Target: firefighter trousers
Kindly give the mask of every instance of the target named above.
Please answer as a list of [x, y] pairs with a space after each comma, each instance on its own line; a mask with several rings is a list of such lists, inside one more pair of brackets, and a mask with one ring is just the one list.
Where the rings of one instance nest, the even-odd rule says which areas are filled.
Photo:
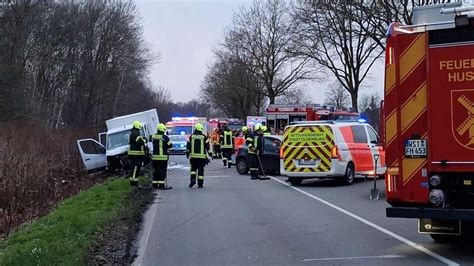
[[204, 179], [204, 168], [206, 164], [206, 159], [195, 158], [191, 158], [190, 161], [191, 166], [190, 179], [190, 187], [192, 187], [195, 183], [196, 185], [196, 179], [197, 177], [198, 187], [203, 187]]
[[249, 168], [251, 177], [251, 179], [257, 179], [259, 178], [258, 175], [259, 168], [257, 154], [252, 153], [248, 153], [249, 164]]
[[222, 151], [222, 158], [224, 167], [227, 166], [228, 166], [229, 169], [231, 166], [231, 158], [233, 149], [231, 148], [223, 148]]
[[221, 154], [221, 149], [219, 144], [217, 144], [213, 146], [214, 152], [214, 156], [217, 158], [219, 158]]
[[131, 166], [129, 177], [131, 187], [132, 186], [138, 186], [138, 177], [140, 176], [141, 168], [143, 162], [144, 156], [142, 155], [129, 155], [129, 158]]
[[167, 173], [168, 160], [153, 160], [152, 163], [154, 171], [153, 174], [153, 179], [152, 183], [154, 188], [164, 188], [166, 183]]

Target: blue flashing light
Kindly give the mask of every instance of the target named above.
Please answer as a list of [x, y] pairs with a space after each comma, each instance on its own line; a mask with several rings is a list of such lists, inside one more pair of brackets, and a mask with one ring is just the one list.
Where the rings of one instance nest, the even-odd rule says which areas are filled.
[[365, 119], [361, 118], [357, 120], [359, 121], [357, 122], [361, 123], [365, 123], [369, 122]]

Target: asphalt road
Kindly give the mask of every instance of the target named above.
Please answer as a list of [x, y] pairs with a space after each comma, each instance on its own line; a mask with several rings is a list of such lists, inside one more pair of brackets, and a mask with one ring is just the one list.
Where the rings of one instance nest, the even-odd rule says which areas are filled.
[[[137, 243], [139, 256], [135, 259], [134, 265], [341, 265], [436, 265], [451, 264], [474, 265], [473, 247], [465, 244], [451, 245], [434, 243], [429, 236], [417, 234], [417, 220], [385, 218], [385, 202], [383, 192], [379, 201], [369, 200], [369, 192], [374, 183], [362, 179], [351, 186], [341, 186], [330, 180], [307, 181], [295, 189], [284, 182], [285, 177], [275, 176], [269, 181], [250, 180], [249, 176], [239, 175], [235, 169], [223, 168], [221, 160], [215, 160], [206, 168], [204, 189], [188, 188], [189, 178], [188, 164], [184, 156], [172, 156], [173, 165], [169, 171], [169, 184], [175, 189], [158, 192], [156, 200], [147, 213]], [[384, 191], [384, 181], [379, 181], [378, 186]]]

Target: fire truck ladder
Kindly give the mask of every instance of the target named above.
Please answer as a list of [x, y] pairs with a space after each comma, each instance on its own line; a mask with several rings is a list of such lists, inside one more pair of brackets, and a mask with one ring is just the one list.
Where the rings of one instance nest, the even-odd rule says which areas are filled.
[[[468, 110], [469, 114], [468, 118], [465, 120], [463, 122], [456, 130], [459, 135], [464, 135], [467, 131], [468, 130], [474, 126], [474, 103], [471, 102], [466, 96], [462, 95], [462, 96], [458, 98], [458, 102], [459, 102]], [[471, 141], [467, 144], [470, 145], [474, 143], [474, 138], [471, 137]]]

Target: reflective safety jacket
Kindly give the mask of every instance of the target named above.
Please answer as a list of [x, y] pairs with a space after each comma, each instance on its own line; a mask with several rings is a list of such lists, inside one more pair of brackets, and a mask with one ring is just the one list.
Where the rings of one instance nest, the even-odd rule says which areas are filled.
[[214, 131], [211, 136], [211, 140], [213, 145], [220, 145], [220, 136], [218, 132]]
[[161, 161], [170, 159], [169, 158], [169, 151], [172, 147], [172, 143], [167, 135], [166, 134], [165, 136], [163, 132], [157, 132], [157, 134], [153, 135], [152, 134], [151, 140], [153, 144], [153, 153], [152, 160], [157, 160]]
[[251, 154], [257, 154], [257, 152], [261, 154], [262, 154], [263, 148], [263, 137], [262, 137], [255, 133], [250, 133], [246, 139], [246, 144], [248, 147], [248, 153]]
[[140, 131], [136, 128], [132, 128], [132, 129], [129, 136], [129, 146], [128, 155], [145, 155], [145, 148], [146, 140], [140, 135]]
[[267, 131], [262, 134], [265, 136], [270, 136], [271, 134], [271, 133]]
[[187, 142], [186, 150], [186, 154], [191, 158], [206, 159], [206, 155], [208, 154], [210, 149], [209, 146], [209, 141], [207, 137], [208, 136], [206, 136], [200, 132], [195, 131], [189, 138]]
[[232, 132], [229, 130], [225, 131], [224, 130], [220, 137], [221, 138], [220, 142], [221, 144], [221, 148], [226, 149], [232, 149], [234, 145], [233, 140]]

